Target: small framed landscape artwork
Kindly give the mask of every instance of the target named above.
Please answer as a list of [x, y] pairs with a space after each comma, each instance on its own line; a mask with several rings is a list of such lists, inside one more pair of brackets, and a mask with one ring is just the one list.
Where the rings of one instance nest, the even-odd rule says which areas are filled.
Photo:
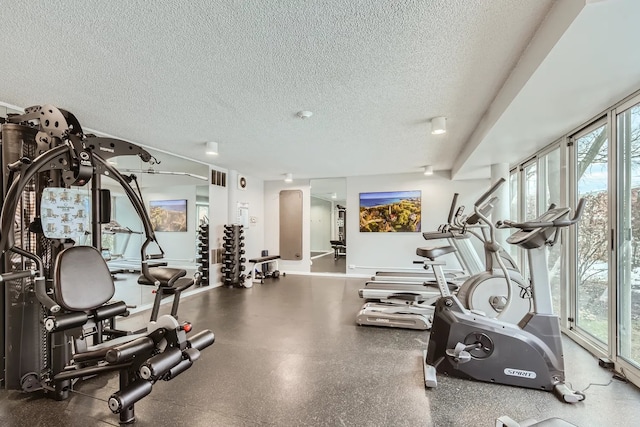
[[179, 232], [187, 232], [187, 200], [160, 200], [158, 201], [150, 201], [150, 217], [152, 226], [154, 231]]

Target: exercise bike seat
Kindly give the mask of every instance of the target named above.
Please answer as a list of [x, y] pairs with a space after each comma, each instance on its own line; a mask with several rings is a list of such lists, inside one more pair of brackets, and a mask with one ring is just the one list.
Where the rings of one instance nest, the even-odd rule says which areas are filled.
[[[186, 271], [183, 269], [164, 267], [155, 267], [148, 272], [159, 282], [159, 286], [166, 288], [167, 292], [171, 288], [181, 291], [191, 286], [194, 282], [192, 278], [186, 278]], [[138, 277], [138, 284], [145, 285], [154, 285], [156, 284], [143, 274]]]
[[432, 261], [439, 257], [456, 251], [455, 247], [451, 246], [443, 246], [441, 247], [425, 247], [416, 249], [416, 255], [426, 258], [430, 259]]

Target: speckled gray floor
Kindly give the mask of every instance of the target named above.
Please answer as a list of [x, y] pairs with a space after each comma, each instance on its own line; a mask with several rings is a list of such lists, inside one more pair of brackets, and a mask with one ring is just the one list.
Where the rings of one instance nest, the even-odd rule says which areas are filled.
[[346, 273], [346, 257], [342, 256], [338, 257], [338, 259], [335, 259], [333, 251], [329, 254], [312, 259], [311, 272], [332, 273]]
[[[353, 320], [362, 302], [356, 295], [363, 279], [287, 275], [283, 278], [247, 289], [217, 288], [185, 298], [181, 304], [180, 317], [193, 321], [195, 331], [208, 328], [216, 332], [216, 343], [204, 351], [201, 358], [191, 369], [169, 382], [157, 382], [152, 393], [136, 405], [137, 426], [493, 426], [497, 416], [508, 415], [515, 419], [559, 417], [580, 426], [638, 426], [640, 418], [640, 390], [615, 379], [607, 386], [590, 386], [585, 402], [574, 405], [563, 404], [550, 393], [441, 377], [437, 390], [424, 390], [421, 353], [428, 338], [428, 332], [356, 326]], [[117, 426], [118, 418], [110, 413], [105, 401], [117, 388], [117, 378], [109, 376], [85, 381], [69, 400], [58, 402], [34, 394], [0, 391], [0, 426]], [[584, 389], [590, 383], [608, 383], [612, 373], [598, 367], [595, 359], [569, 340], [565, 340], [568, 377], [576, 389]], [[143, 323], [148, 313], [141, 313], [126, 321], [132, 326]]]

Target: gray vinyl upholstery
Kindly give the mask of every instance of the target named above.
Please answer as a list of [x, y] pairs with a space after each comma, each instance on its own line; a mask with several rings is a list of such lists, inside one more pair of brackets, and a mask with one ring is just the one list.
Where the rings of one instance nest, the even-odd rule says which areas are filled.
[[63, 250], [58, 255], [55, 262], [54, 279], [55, 300], [64, 309], [72, 311], [88, 311], [103, 305], [113, 297], [115, 289], [109, 269], [100, 252], [91, 246], [75, 246]]

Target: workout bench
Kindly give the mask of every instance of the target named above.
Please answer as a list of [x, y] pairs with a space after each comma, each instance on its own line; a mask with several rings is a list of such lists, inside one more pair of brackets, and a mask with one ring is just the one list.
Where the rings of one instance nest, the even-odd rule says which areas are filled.
[[[251, 281], [253, 282], [259, 279], [261, 284], [264, 284], [264, 279], [269, 277], [278, 278], [281, 272], [278, 269], [278, 259], [280, 259], [280, 255], [274, 255], [270, 256], [265, 256], [248, 260], [253, 264], [251, 271]], [[273, 264], [271, 263], [275, 264], [275, 269], [266, 272], [260, 271], [258, 273], [259, 275], [256, 279], [256, 269], [265, 265]], [[285, 277], [285, 272], [281, 274]]]
[[341, 256], [346, 256], [346, 244], [344, 241], [340, 240], [330, 240], [331, 247], [334, 249], [334, 259], [336, 260]]

